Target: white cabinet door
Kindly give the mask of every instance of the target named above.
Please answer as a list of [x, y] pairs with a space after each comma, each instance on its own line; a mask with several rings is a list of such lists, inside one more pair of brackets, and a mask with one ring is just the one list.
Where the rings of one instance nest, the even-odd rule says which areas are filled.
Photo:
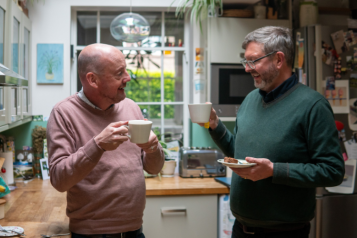
[[288, 20], [255, 19], [233, 18], [219, 17], [221, 18], [210, 18], [209, 31], [209, 41], [210, 59], [210, 63], [230, 63], [235, 64], [240, 63], [241, 58], [242, 60], [241, 53], [244, 57], [245, 50], [242, 49], [242, 44], [246, 35], [251, 32], [261, 27], [268, 26], [279, 26], [290, 27], [290, 21]]
[[218, 195], [195, 195], [193, 196], [170, 196], [148, 197], [146, 199], [146, 207], [144, 211], [143, 224], [143, 233], [148, 238], [217, 238], [217, 209]]

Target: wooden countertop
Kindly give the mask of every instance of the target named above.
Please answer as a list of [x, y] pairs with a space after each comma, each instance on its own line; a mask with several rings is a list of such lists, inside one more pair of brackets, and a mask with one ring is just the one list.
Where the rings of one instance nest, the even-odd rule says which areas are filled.
[[[0, 220], [1, 226], [19, 226], [25, 229], [26, 238], [41, 238], [41, 234], [47, 235], [69, 233], [69, 219], [66, 215], [66, 193], [61, 193], [54, 189], [49, 180], [35, 179], [27, 183], [19, 182], [16, 183], [17, 188], [9, 194], [4, 197], [6, 201], [5, 206], [5, 218]], [[216, 194], [225, 194], [229, 193], [229, 189], [225, 186], [215, 181], [214, 178], [206, 178], [202, 179], [198, 178], [182, 178], [177, 176], [170, 178], [164, 178], [160, 181], [158, 177], [150, 178], [145, 178], [147, 188], [146, 195], [149, 196], [175, 195], [193, 195]], [[60, 236], [64, 238], [68, 238], [71, 236]]]
[[[69, 233], [69, 219], [66, 215], [66, 193], [61, 193], [53, 188], [49, 180], [35, 179], [27, 183], [19, 182], [16, 183], [17, 188], [9, 194], [4, 197], [6, 201], [5, 206], [5, 218], [0, 220], [0, 224], [3, 226], [19, 226], [24, 228], [25, 238], [41, 238], [41, 234], [47, 235]], [[66, 236], [60, 236], [64, 238], [69, 238], [70, 235]]]
[[190, 195], [225, 194], [229, 194], [229, 189], [222, 184], [215, 181], [214, 178], [182, 178], [177, 175], [168, 178], [162, 177], [160, 182], [158, 177], [144, 179], [146, 180], [146, 195], [149, 196], [174, 195]]

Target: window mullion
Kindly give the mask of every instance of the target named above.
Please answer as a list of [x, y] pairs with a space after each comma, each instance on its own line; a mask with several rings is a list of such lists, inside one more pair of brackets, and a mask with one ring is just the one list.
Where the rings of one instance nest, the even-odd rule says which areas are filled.
[[[165, 133], [164, 128], [164, 120], [165, 116], [164, 111], [164, 52], [165, 51], [161, 50], [161, 91], [160, 89], [161, 93], [161, 133], [162, 135]], [[161, 47], [164, 47], [165, 37], [165, 16], [163, 11], [162, 13], [162, 20], [161, 25], [162, 23], [161, 32]], [[161, 140], [164, 140], [164, 138], [161, 138]]]
[[98, 11], [97, 14], [97, 29], [96, 33], [97, 31], [97, 35], [96, 39], [97, 43], [100, 43], [100, 39], [101, 41], [100, 36], [100, 32], [101, 34], [100, 29], [100, 11]]

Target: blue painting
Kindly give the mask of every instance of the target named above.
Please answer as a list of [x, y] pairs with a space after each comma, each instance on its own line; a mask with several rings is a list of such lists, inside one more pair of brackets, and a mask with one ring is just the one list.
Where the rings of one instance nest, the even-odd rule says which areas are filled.
[[37, 44], [37, 83], [42, 84], [63, 84], [63, 44]]

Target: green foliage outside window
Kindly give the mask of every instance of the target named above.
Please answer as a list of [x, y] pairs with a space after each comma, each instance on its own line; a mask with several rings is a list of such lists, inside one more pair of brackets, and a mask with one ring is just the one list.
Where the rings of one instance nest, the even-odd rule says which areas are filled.
[[[161, 71], [154, 72], [149, 72], [145, 73], [143, 70], [139, 70], [136, 73], [137, 84], [133, 79], [128, 83], [126, 87], [126, 97], [136, 102], [161, 102]], [[182, 77], [174, 77], [174, 72], [164, 72], [164, 102], [175, 102], [175, 82], [182, 81]], [[161, 119], [161, 110], [160, 105], [139, 105], [143, 113], [145, 118], [157, 119]], [[169, 105], [165, 105], [164, 109], [165, 115], [165, 119], [174, 118], [174, 107]]]

